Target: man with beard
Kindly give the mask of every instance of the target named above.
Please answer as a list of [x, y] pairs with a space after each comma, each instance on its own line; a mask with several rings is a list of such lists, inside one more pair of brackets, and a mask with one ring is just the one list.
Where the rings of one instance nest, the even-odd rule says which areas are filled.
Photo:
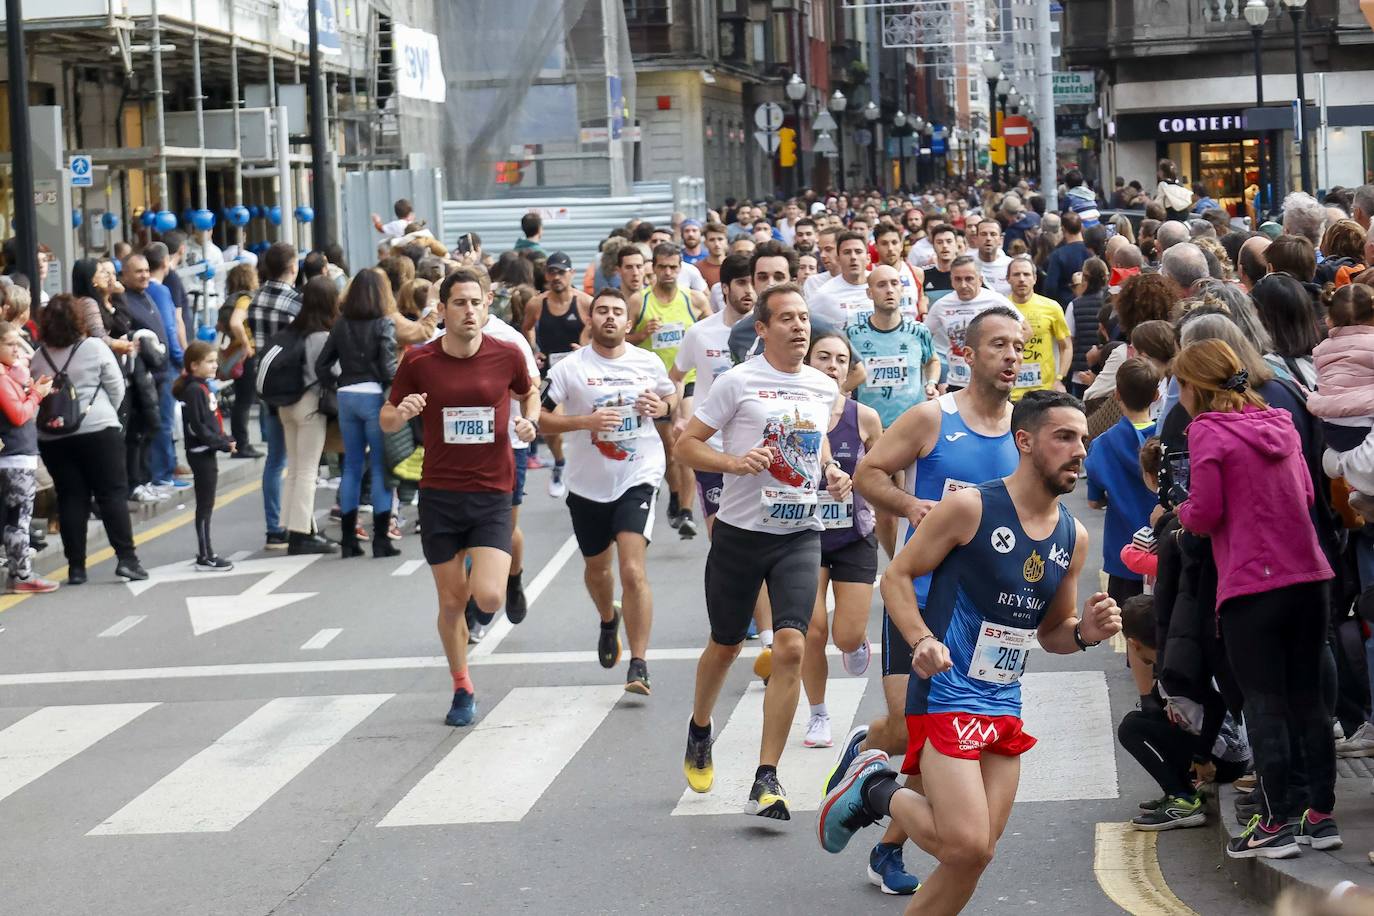
[[968, 324], [979, 314], [994, 306], [1003, 306], [1015, 312], [1010, 301], [994, 291], [983, 286], [974, 257], [965, 255], [954, 259], [950, 269], [950, 281], [955, 295], [947, 295], [932, 304], [925, 321], [931, 331], [942, 366], [941, 383], [947, 385], [949, 390], [956, 390], [969, 384], [970, 370], [965, 357], [965, 337]]
[[[592, 303], [590, 346], [579, 349], [551, 370], [540, 424], [548, 431], [568, 434], [567, 502], [576, 539], [585, 562], [584, 580], [601, 619], [597, 658], [604, 668], [614, 668], [621, 654], [619, 630], [623, 612], [631, 653], [625, 691], [646, 696], [651, 692], [646, 657], [652, 618], [652, 597], [645, 572], [645, 556], [653, 523], [657, 485], [666, 470], [665, 452], [653, 422], [670, 416], [677, 390], [653, 353], [625, 344], [629, 323], [628, 303], [619, 291], [603, 290]], [[622, 589], [621, 602], [614, 601], [615, 573], [612, 568], [613, 547]]]
[[810, 217], [803, 217], [796, 222], [794, 233], [793, 247], [799, 254], [814, 253], [817, 246], [818, 228], [815, 220]]
[[[1078, 578], [1089, 552], [1087, 532], [1060, 502], [1082, 476], [1088, 429], [1081, 402], [1064, 392], [1038, 391], [1025, 395], [1012, 411], [1011, 427], [1019, 459], [1012, 475], [960, 490], [939, 503], [885, 572], [881, 587], [889, 613], [914, 657], [906, 704], [908, 734], [903, 772], [922, 775], [922, 793], [900, 786], [882, 749], [859, 753], [822, 803], [817, 835], [826, 851], [839, 853], [858, 829], [888, 816], [940, 863], [917, 892], [907, 913], [958, 914], [972, 896], [1005, 827], [1017, 791], [1021, 756], [1036, 742], [1022, 729], [1020, 679], [1033, 644], [1058, 655], [1085, 651], [1121, 630], [1120, 610], [1106, 593], [1094, 593], [1075, 617]], [[928, 603], [919, 606], [912, 579], [932, 575]]]
[[918, 268], [914, 268], [902, 259], [902, 240], [899, 228], [893, 223], [881, 223], [874, 233], [874, 244], [877, 254], [877, 262], [874, 266], [885, 265], [897, 272], [901, 287], [900, 310], [902, 317], [919, 322], [927, 309], [922, 296], [924, 273]]

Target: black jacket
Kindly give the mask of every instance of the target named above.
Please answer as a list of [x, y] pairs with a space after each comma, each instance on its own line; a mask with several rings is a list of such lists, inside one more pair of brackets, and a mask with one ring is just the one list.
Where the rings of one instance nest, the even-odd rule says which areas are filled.
[[[316, 362], [316, 376], [323, 381], [334, 379], [338, 388], [368, 382], [377, 382], [385, 388], [391, 383], [397, 371], [398, 361], [394, 322], [388, 317], [373, 320], [359, 321], [342, 318], [335, 322]], [[337, 362], [339, 369], [336, 379], [332, 368]]]
[[188, 451], [207, 448], [227, 452], [231, 451], [233, 440], [224, 434], [215, 399], [206, 381], [194, 376], [187, 376], [178, 397], [183, 404], [182, 415], [185, 438], [185, 446]]

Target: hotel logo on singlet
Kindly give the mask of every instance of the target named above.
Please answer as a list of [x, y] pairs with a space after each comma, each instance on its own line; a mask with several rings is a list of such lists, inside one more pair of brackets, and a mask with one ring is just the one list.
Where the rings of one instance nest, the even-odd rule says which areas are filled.
[[1040, 581], [1043, 577], [1045, 569], [1045, 565], [1043, 560], [1034, 549], [1023, 565], [1023, 577], [1027, 583], [1034, 583]]

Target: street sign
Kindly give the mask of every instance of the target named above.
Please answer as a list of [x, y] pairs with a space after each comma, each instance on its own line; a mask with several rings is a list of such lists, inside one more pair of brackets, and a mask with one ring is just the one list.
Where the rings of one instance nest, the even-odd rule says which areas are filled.
[[72, 187], [93, 187], [93, 169], [91, 157], [86, 155], [71, 155], [69, 161], [70, 183]]
[[1031, 138], [1031, 126], [1029, 120], [1021, 115], [1010, 115], [1004, 119], [1001, 132], [1008, 146], [1019, 147], [1027, 145]]
[[1076, 70], [1054, 72], [1052, 76], [1053, 94], [1053, 101], [1056, 106], [1063, 105], [1093, 104], [1096, 100], [1094, 71]]
[[941, 135], [937, 135], [932, 138], [930, 146], [933, 153], [937, 155], [944, 155], [947, 149], [945, 138]]
[[766, 102], [756, 107], [754, 115], [754, 123], [760, 131], [772, 132], [778, 130], [784, 123], [785, 114], [781, 106], [774, 102]]
[[813, 121], [811, 126], [814, 133], [818, 133], [830, 131], [837, 129], [837, 124], [830, 112], [826, 110], [822, 109]]
[[871, 131], [865, 128], [860, 128], [854, 132], [853, 136], [856, 144], [862, 147], [867, 147], [873, 142], [873, 135]]
[[815, 154], [825, 154], [832, 155], [838, 152], [838, 148], [829, 133], [822, 132], [818, 134], [813, 142], [812, 151]]
[[766, 154], [771, 155], [775, 154], [779, 148], [780, 140], [778, 133], [768, 132], [760, 132], [753, 134], [756, 140]]

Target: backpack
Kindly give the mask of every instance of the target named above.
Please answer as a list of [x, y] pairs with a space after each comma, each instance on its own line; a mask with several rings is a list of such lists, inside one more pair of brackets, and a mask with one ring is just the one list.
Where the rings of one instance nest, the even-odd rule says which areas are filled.
[[256, 389], [261, 400], [269, 406], [279, 408], [289, 406], [299, 401], [305, 392], [305, 337], [285, 328], [270, 340], [266, 352], [260, 355], [257, 366]]
[[[82, 406], [75, 386], [66, 372], [70, 363], [85, 338], [74, 343], [60, 370], [54, 374], [51, 392], [40, 402], [36, 420], [37, 427], [40, 431], [53, 435], [71, 434], [79, 429], [100, 390], [99, 384], [89, 404]], [[39, 349], [50, 366], [55, 364], [45, 348], [40, 345]]]

